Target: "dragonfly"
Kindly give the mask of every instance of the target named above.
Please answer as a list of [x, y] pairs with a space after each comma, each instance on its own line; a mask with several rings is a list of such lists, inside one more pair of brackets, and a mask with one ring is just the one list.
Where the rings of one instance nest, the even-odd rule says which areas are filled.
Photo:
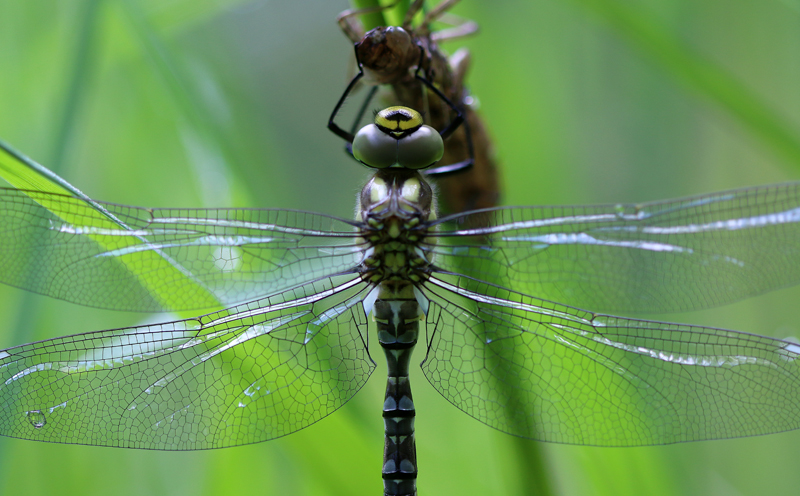
[[[800, 428], [798, 361], [800, 344], [729, 330], [617, 317], [599, 311], [685, 311], [721, 305], [798, 282], [800, 183], [784, 183], [645, 204], [549, 207], [498, 207], [437, 218], [434, 196], [419, 165], [439, 157], [437, 145], [425, 145], [430, 156], [412, 154], [411, 168], [394, 165], [378, 170], [359, 195], [359, 215], [351, 221], [317, 213], [275, 209], [152, 209], [98, 202], [74, 190], [61, 193], [15, 189], [0, 189], [0, 279], [8, 285], [82, 305], [125, 311], [156, 312], [226, 307], [197, 317], [158, 324], [92, 332], [21, 345], [0, 351], [0, 435], [39, 441], [162, 450], [186, 450], [228, 447], [270, 440], [302, 429], [329, 415], [354, 396], [377, 367], [367, 348], [371, 336], [376, 335], [390, 364], [384, 414], [387, 429], [383, 470], [385, 494], [412, 494], [416, 491], [413, 429], [414, 407], [407, 375], [414, 346], [421, 339], [421, 369], [432, 386], [457, 408], [499, 431], [540, 441], [599, 446], [638, 446], [767, 434]], [[3, 143], [2, 162], [37, 165]], [[385, 152], [355, 150], [361, 159]], [[412, 124], [398, 143], [419, 131]]]

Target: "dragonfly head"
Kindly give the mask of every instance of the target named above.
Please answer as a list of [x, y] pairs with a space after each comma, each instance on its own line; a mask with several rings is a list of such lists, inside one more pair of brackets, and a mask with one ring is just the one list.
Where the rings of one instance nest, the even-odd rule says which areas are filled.
[[354, 157], [369, 167], [380, 169], [390, 168], [423, 169], [431, 166], [442, 158], [444, 147], [442, 138], [436, 130], [424, 124], [420, 113], [407, 107], [395, 106], [384, 109], [376, 114], [374, 123], [364, 126], [354, 137], [352, 147]]

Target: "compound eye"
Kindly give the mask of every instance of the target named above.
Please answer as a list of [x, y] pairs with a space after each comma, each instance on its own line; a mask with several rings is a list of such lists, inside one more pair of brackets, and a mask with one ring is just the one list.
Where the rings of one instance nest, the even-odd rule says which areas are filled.
[[443, 141], [440, 135], [436, 130], [429, 126], [424, 125], [412, 133], [404, 137], [398, 141], [397, 158], [397, 163], [402, 167], [413, 169], [423, 169], [432, 165], [441, 159], [443, 155]]
[[381, 169], [389, 167], [397, 163], [398, 142], [395, 138], [390, 136], [380, 129], [374, 124], [370, 124], [361, 128], [355, 136], [352, 143], [352, 151], [355, 158], [369, 167]]

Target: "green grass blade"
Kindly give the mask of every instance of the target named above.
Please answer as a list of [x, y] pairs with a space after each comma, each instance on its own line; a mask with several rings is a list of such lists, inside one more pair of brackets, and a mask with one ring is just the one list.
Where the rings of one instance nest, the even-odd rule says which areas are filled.
[[0, 139], [0, 177], [18, 189], [31, 190], [49, 193], [74, 196], [91, 201], [86, 195], [53, 172], [12, 148]]
[[73, 55], [73, 61], [70, 65], [68, 82], [65, 86], [66, 90], [62, 103], [62, 108], [50, 157], [52, 161], [51, 165], [55, 170], [62, 171], [62, 166], [65, 160], [66, 152], [76, 127], [76, 122], [81, 105], [85, 98], [85, 93], [90, 86], [88, 82], [91, 75], [95, 59], [95, 34], [101, 2], [97, 0], [88, 0], [82, 7], [77, 45]]

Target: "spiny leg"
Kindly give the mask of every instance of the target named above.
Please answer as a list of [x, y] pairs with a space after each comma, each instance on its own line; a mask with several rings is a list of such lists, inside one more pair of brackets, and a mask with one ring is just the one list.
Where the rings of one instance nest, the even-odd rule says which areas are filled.
[[432, 32], [430, 36], [432, 40], [437, 42], [448, 41], [473, 35], [479, 31], [479, 26], [477, 22], [470, 19], [466, 19], [446, 12], [438, 21], [451, 25], [452, 27]]
[[413, 19], [422, 8], [424, 4], [424, 0], [415, 0], [415, 2], [410, 6], [406, 12], [402, 25], [403, 29], [410, 31], [412, 26]]

